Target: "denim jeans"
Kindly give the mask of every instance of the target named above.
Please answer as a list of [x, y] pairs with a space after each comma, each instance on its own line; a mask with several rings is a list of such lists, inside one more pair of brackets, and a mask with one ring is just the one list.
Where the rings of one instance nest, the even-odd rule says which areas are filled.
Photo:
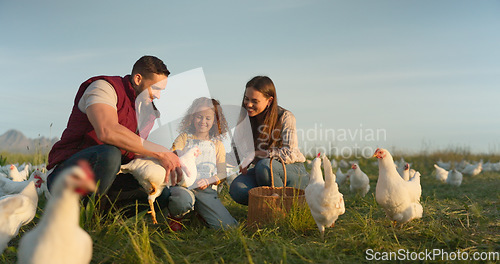
[[[117, 174], [120, 169], [122, 158], [120, 150], [114, 146], [104, 144], [90, 147], [76, 153], [68, 159], [57, 166], [47, 178], [47, 184], [50, 191], [55, 179], [59, 176], [62, 170], [75, 164], [82, 159], [88, 161], [95, 174], [95, 179], [99, 184], [97, 194], [101, 196], [106, 195], [108, 199], [101, 199], [100, 209], [107, 211], [111, 206], [112, 203], [115, 208], [125, 208], [126, 215], [134, 215], [136, 210], [135, 206], [136, 202], [139, 204], [138, 211], [148, 210], [148, 196], [135, 178], [130, 174]], [[158, 209], [167, 209], [173, 215], [182, 215], [193, 209], [195, 200], [194, 195], [176, 189], [182, 187], [173, 187], [169, 188], [165, 188], [160, 196], [156, 200], [155, 206]], [[169, 207], [171, 201], [173, 206]]]
[[[236, 177], [231, 184], [229, 192], [234, 201], [243, 205], [248, 205], [248, 193], [251, 188], [262, 186], [271, 186], [271, 179], [269, 159], [265, 159], [258, 161], [254, 168], [248, 170], [246, 174], [242, 174]], [[293, 187], [301, 189], [305, 189], [309, 181], [309, 177], [302, 162], [301, 163], [297, 162], [297, 163], [286, 164], [287, 177], [286, 184], [287, 187]], [[273, 169], [274, 187], [283, 187], [284, 173], [283, 167], [279, 161], [273, 159]]]
[[[173, 189], [168, 206], [168, 208], [172, 215], [178, 217], [174, 212], [185, 212], [184, 203], [185, 205], [185, 197], [179, 197], [180, 193], [184, 196], [188, 193], [192, 194], [194, 205], [194, 209], [204, 220], [210, 228], [219, 229], [224, 229], [238, 225], [238, 223], [231, 215], [219, 199], [217, 191], [209, 187], [203, 190], [196, 189], [192, 190], [182, 187], [175, 187], [175, 192]], [[182, 208], [176, 208], [180, 206]]]
[[195, 207], [195, 211], [199, 213], [204, 220], [205, 220], [209, 227], [216, 229], [224, 229], [236, 226], [238, 225], [238, 222], [233, 218], [229, 212], [222, 203], [218, 196], [218, 192], [210, 187], [203, 190], [194, 189], [193, 192], [196, 198]]
[[89, 162], [95, 174], [95, 181], [100, 183], [97, 192], [100, 195], [106, 194], [108, 190], [114, 181], [118, 172], [119, 172], [121, 164], [121, 152], [117, 147], [103, 144], [94, 146], [81, 150], [57, 166], [47, 178], [47, 186], [50, 192], [53, 183], [60, 173], [62, 171], [66, 168], [75, 165], [80, 160], [85, 160]]

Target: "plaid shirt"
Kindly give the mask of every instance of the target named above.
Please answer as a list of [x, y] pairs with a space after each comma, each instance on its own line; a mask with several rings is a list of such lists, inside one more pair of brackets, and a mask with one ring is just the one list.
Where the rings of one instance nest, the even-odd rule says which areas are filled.
[[296, 120], [293, 114], [289, 111], [285, 110], [281, 117], [281, 122], [282, 126], [281, 130], [282, 144], [282, 148], [272, 148], [268, 150], [268, 157], [276, 157], [280, 156], [285, 162], [287, 164], [299, 162], [305, 162], [305, 157], [300, 151], [298, 147], [298, 140], [296, 128]]

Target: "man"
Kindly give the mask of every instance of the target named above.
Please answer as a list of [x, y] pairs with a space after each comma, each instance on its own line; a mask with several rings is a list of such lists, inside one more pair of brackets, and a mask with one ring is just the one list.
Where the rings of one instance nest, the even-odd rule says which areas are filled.
[[[170, 181], [173, 186], [182, 178], [179, 159], [174, 153], [163, 147], [147, 141], [139, 136], [135, 104], [136, 99], [143, 91], [148, 90], [150, 99], [159, 98], [159, 92], [165, 89], [167, 78], [170, 73], [164, 63], [159, 59], [153, 56], [143, 56], [134, 64], [131, 75], [123, 76], [99, 76], [91, 78], [83, 83], [78, 90], [67, 126], [62, 135], [61, 140], [56, 143], [50, 151], [48, 169], [53, 169], [47, 180], [49, 191], [54, 180], [64, 168], [75, 164], [82, 159], [87, 160], [91, 165], [100, 184], [97, 192], [100, 196], [106, 194], [112, 185], [122, 187], [126, 185], [130, 189], [130, 178], [117, 176], [121, 165], [129, 162], [136, 154], [156, 158], [167, 171], [165, 181]], [[133, 188], [140, 188], [137, 183]]]

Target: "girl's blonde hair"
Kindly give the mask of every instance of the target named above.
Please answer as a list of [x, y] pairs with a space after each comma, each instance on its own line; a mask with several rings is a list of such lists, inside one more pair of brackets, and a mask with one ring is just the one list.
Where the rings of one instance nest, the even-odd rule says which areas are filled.
[[224, 138], [228, 128], [227, 122], [223, 114], [220, 104], [217, 100], [205, 97], [201, 97], [194, 100], [192, 104], [187, 111], [186, 114], [182, 120], [180, 126], [178, 130], [179, 133], [184, 133], [193, 134], [197, 131], [193, 123], [194, 118], [197, 111], [200, 107], [208, 107], [212, 109], [215, 114], [215, 118], [214, 123], [209, 131], [209, 136], [220, 140]]

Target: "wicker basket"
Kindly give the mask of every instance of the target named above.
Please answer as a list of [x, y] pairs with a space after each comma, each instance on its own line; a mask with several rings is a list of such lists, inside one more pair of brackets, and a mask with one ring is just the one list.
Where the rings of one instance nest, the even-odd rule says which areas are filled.
[[278, 157], [283, 166], [284, 174], [284, 187], [274, 187], [274, 181], [272, 164], [273, 158], [270, 159], [271, 187], [267, 186], [258, 187], [254, 188], [249, 191], [249, 197], [248, 210], [247, 225], [250, 227], [255, 227], [272, 222], [279, 218], [284, 217], [289, 210], [294, 206], [305, 206], [305, 194], [304, 190], [299, 189], [292, 187], [286, 187], [287, 177], [286, 167], [282, 158]]

